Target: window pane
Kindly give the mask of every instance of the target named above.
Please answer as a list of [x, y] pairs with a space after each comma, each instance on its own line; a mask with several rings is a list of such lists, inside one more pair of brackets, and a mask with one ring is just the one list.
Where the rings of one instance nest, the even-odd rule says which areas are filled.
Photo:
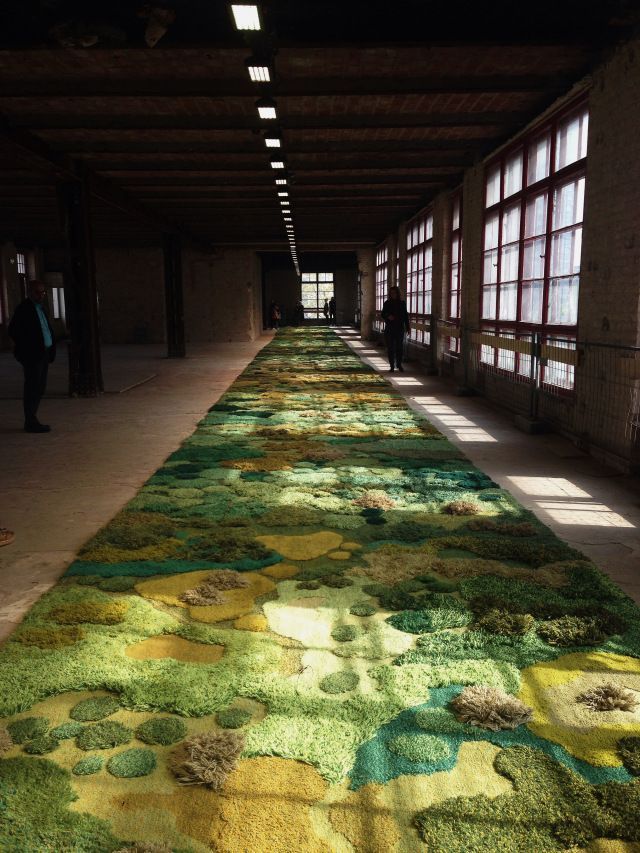
[[504, 244], [513, 242], [519, 240], [520, 230], [520, 204], [510, 206], [504, 210], [502, 222], [502, 243]]
[[[498, 366], [500, 369], [512, 372], [515, 370], [515, 354], [514, 350], [498, 348]], [[515, 338], [514, 334], [507, 331], [500, 331], [500, 336], [504, 338]]]
[[425, 239], [428, 240], [432, 239], [433, 235], [433, 217], [431, 214], [427, 219], [425, 225]]
[[547, 322], [551, 324], [574, 325], [577, 321], [577, 312], [579, 281], [579, 275], [564, 278], [552, 279], [549, 284], [548, 313]]
[[529, 146], [528, 157], [527, 182], [530, 185], [540, 180], [545, 178], [549, 175], [550, 155], [550, 135], [546, 134], [535, 141]]
[[581, 222], [583, 218], [585, 179], [584, 177], [576, 181], [573, 181], [558, 188], [554, 193], [552, 227], [555, 230]]
[[460, 265], [456, 263], [451, 265], [450, 288], [452, 290], [458, 290], [460, 286], [459, 278], [460, 270]]
[[505, 164], [504, 185], [504, 197], [507, 198], [522, 189], [522, 169], [523, 153], [522, 150], [508, 159]]
[[450, 295], [449, 317], [454, 319], [459, 317], [459, 312], [458, 308], [459, 302], [459, 291], [452, 291]]
[[558, 127], [556, 138], [556, 146], [555, 169], [558, 170], [579, 160], [586, 156], [587, 152], [588, 113], [585, 109], [581, 114], [573, 116], [561, 123]]
[[[570, 390], [574, 388], [575, 374], [575, 369], [573, 365], [562, 362], [549, 359], [543, 373], [543, 382]], [[547, 343], [560, 349], [576, 350], [575, 342], [564, 340], [556, 340], [550, 337], [547, 341]]]
[[496, 284], [483, 288], [483, 294], [482, 315], [483, 319], [496, 319], [496, 297], [497, 289]]
[[546, 237], [540, 237], [535, 239], [524, 241], [524, 248], [523, 270], [522, 277], [524, 280], [538, 278], [544, 276], [545, 249]]
[[522, 283], [521, 294], [521, 321], [538, 324], [542, 322], [543, 280], [536, 280], [529, 282]]
[[483, 283], [488, 284], [497, 282], [498, 250], [494, 250], [486, 253], [485, 252], [484, 259]]
[[525, 225], [524, 236], [529, 237], [544, 234], [546, 230], [547, 194], [543, 193], [530, 199], [526, 202], [525, 215]]
[[507, 246], [502, 249], [501, 256], [501, 260], [500, 281], [516, 281], [518, 277], [519, 251], [519, 245], [516, 243]]
[[498, 214], [494, 214], [487, 218], [485, 224], [485, 235], [484, 246], [485, 250], [491, 249], [497, 247], [499, 242], [499, 219]]
[[460, 226], [460, 199], [456, 198], [453, 203], [452, 208], [452, 229], [453, 231], [457, 230]]
[[500, 305], [499, 318], [505, 320], [516, 320], [517, 306], [517, 281], [500, 286]]
[[459, 247], [459, 237], [455, 236], [452, 240], [451, 245], [451, 251], [452, 263], [456, 263], [458, 259]]
[[485, 206], [488, 207], [496, 203], [500, 200], [500, 167], [498, 164], [487, 173], [486, 194], [486, 201]]
[[552, 240], [551, 253], [550, 276], [560, 276], [576, 274], [580, 272], [582, 228], [578, 227], [553, 236]]

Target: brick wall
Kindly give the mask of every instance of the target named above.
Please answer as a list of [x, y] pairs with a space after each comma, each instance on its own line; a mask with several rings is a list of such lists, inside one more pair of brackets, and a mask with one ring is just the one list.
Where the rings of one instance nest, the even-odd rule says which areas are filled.
[[257, 254], [249, 249], [220, 249], [214, 255], [189, 249], [183, 251], [183, 266], [185, 329], [187, 342], [253, 341], [262, 331], [262, 304], [260, 266]]
[[160, 247], [154, 248], [103, 248], [95, 250], [96, 280], [99, 303], [99, 318], [101, 342], [107, 344], [161, 343], [166, 339], [165, 320], [163, 256]]

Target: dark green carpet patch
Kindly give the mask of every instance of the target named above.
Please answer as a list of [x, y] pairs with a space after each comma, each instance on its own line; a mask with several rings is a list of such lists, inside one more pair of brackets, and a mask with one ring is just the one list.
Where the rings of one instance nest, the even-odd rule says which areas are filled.
[[340, 643], [353, 641], [363, 634], [363, 630], [359, 626], [351, 625], [339, 625], [332, 630], [331, 635], [333, 639]]
[[529, 614], [519, 614], [497, 609], [491, 609], [476, 621], [475, 626], [478, 630], [483, 630], [489, 633], [507, 636], [512, 635], [522, 635], [532, 630], [535, 626], [535, 619]]
[[86, 637], [86, 631], [83, 627], [76, 625], [66, 627], [41, 627], [35, 626], [23, 627], [11, 637], [12, 641], [19, 642], [27, 646], [34, 646], [44, 649], [59, 649], [73, 645]]
[[153, 717], [138, 726], [135, 732], [137, 738], [142, 741], [149, 744], [168, 745], [175, 743], [185, 737], [187, 732], [187, 728], [183, 721], [175, 717]]
[[77, 798], [70, 784], [70, 774], [47, 759], [21, 757], [0, 761], [0, 850], [10, 853], [42, 853], [50, 851], [75, 851], [85, 853], [103, 853], [115, 850], [121, 845], [111, 833], [107, 823], [90, 815], [69, 810], [69, 805]]
[[76, 739], [76, 745], [81, 749], [88, 751], [95, 749], [109, 749], [129, 742], [133, 736], [133, 731], [122, 724], [115, 721], [105, 721], [86, 726]]
[[359, 677], [357, 673], [351, 671], [344, 670], [326, 676], [322, 678], [319, 685], [321, 690], [329, 694], [339, 694], [351, 691], [356, 688], [359, 683]]
[[150, 774], [157, 766], [157, 757], [153, 750], [146, 748], [132, 748], [111, 757], [106, 766], [109, 773], [114, 776], [122, 778], [132, 778], [146, 776]]
[[113, 696], [103, 696], [83, 700], [77, 704], [70, 710], [69, 715], [72, 719], [81, 722], [94, 722], [110, 716], [120, 709], [120, 701]]
[[27, 717], [12, 722], [7, 725], [7, 729], [12, 739], [15, 744], [22, 744], [29, 740], [32, 740], [46, 734], [49, 727], [49, 719], [42, 717]]
[[24, 751], [31, 755], [43, 755], [52, 752], [58, 748], [59, 744], [59, 740], [51, 734], [43, 734], [27, 742], [24, 746]]
[[77, 776], [92, 775], [98, 772], [102, 769], [105, 760], [100, 756], [88, 756], [79, 760], [72, 769], [72, 773]]
[[630, 736], [621, 739], [618, 743], [618, 753], [625, 767], [632, 775], [640, 777], [640, 736]]
[[372, 615], [377, 612], [377, 608], [373, 605], [365, 601], [361, 602], [357, 602], [350, 607], [350, 614], [361, 617], [367, 617]]
[[84, 728], [80, 722], [71, 721], [69, 722], [63, 723], [50, 730], [50, 735], [59, 740], [71, 739], [77, 737]]
[[495, 769], [513, 783], [514, 791], [491, 799], [482, 796], [453, 798], [416, 814], [415, 824], [424, 843], [432, 851], [472, 850], [481, 853], [492, 853], [496, 850], [517, 850], [523, 853], [537, 853], [585, 846], [594, 839], [604, 837], [632, 841], [640, 840], [640, 787], [635, 783], [624, 784], [612, 782], [591, 786], [572, 771], [531, 747], [514, 747], [502, 751], [496, 758]]
[[216, 717], [216, 721], [222, 728], [229, 729], [237, 729], [247, 724], [252, 717], [251, 713], [240, 708], [227, 708], [217, 712]]

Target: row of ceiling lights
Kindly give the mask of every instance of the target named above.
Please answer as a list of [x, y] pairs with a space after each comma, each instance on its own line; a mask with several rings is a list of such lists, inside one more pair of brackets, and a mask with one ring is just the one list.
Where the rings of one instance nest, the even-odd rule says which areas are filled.
[[[283, 153], [270, 157], [270, 164], [275, 173], [275, 183], [293, 263], [298, 277], [300, 273], [289, 194], [289, 175]], [[240, 31], [261, 31], [262, 27], [260, 11], [257, 5], [243, 4], [231, 4], [231, 11], [236, 28]], [[261, 85], [273, 83], [273, 72], [270, 57], [254, 54], [245, 61], [250, 80]], [[278, 119], [276, 101], [269, 97], [260, 97], [255, 104], [261, 121], [272, 122]], [[264, 130], [263, 138], [268, 149], [282, 149], [282, 137], [280, 130]]]

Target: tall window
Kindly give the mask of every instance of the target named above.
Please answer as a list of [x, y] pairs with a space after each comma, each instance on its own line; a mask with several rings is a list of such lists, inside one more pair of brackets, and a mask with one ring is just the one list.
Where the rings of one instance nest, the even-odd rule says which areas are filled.
[[[576, 335], [587, 146], [588, 116], [587, 106], [583, 104], [531, 133], [490, 165], [486, 173], [482, 295], [481, 314], [484, 329], [508, 337], [529, 337], [534, 332], [541, 332], [544, 342], [565, 348], [573, 348]], [[528, 375], [530, 364], [528, 356], [484, 346], [481, 359], [501, 369]], [[572, 387], [572, 375], [568, 379], [557, 365], [546, 368], [543, 381], [566, 388]]]
[[[458, 191], [452, 198], [451, 214], [450, 259], [448, 306], [448, 319], [459, 327], [461, 314], [461, 276], [462, 254], [462, 192]], [[460, 352], [460, 337], [449, 337], [449, 350], [456, 353]]]
[[301, 295], [301, 299], [305, 309], [305, 317], [315, 318], [324, 317], [323, 308], [325, 301], [329, 301], [334, 295], [334, 276], [333, 272], [302, 273]]
[[388, 294], [388, 249], [386, 244], [377, 248], [376, 255], [375, 294], [375, 313], [374, 328], [379, 331], [384, 327], [381, 318], [381, 311]]
[[413, 220], [407, 227], [407, 254], [406, 291], [407, 307], [411, 320], [411, 328], [410, 339], [419, 343], [430, 344], [430, 322], [432, 289], [433, 214], [429, 212]]
[[16, 263], [18, 278], [20, 285], [22, 294], [26, 299], [27, 293], [27, 276], [26, 257], [24, 253], [18, 252], [16, 254]]

